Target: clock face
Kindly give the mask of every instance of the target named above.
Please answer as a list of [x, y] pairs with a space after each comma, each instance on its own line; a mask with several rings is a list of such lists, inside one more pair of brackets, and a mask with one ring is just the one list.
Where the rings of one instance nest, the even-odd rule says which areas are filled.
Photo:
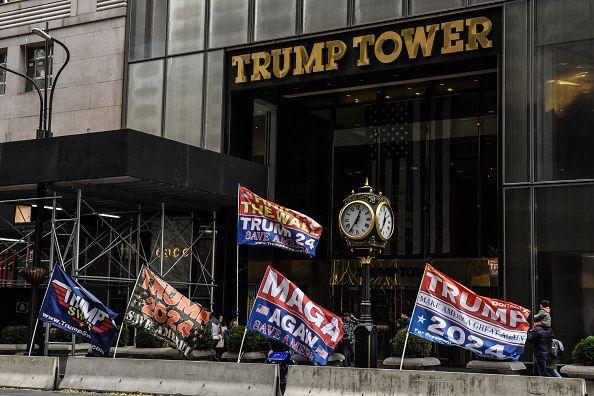
[[373, 227], [373, 212], [371, 207], [367, 204], [361, 201], [354, 201], [346, 205], [341, 213], [339, 221], [342, 230], [349, 238], [356, 239], [363, 239], [370, 233]]
[[394, 218], [393, 213], [389, 205], [388, 205], [383, 202], [377, 206], [376, 224], [377, 230], [380, 236], [385, 240], [389, 239], [392, 235], [394, 228]]

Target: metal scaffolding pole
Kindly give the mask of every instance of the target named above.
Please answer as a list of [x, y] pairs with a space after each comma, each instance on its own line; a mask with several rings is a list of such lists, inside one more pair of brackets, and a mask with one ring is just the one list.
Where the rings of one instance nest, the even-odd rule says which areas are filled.
[[216, 211], [213, 211], [213, 226], [212, 241], [211, 266], [211, 279], [210, 284], [211, 282], [210, 291], [210, 309], [212, 313], [214, 306], [214, 296], [215, 270], [216, 236]]
[[[55, 223], [56, 219], [56, 194], [54, 193], [52, 201], [51, 229], [50, 236], [49, 268], [52, 272], [54, 268], [54, 258], [55, 240], [54, 238], [56, 231]], [[49, 352], [49, 334], [51, 326], [49, 323], [44, 323], [45, 332], [44, 343], [44, 356], [48, 356]], [[50, 287], [49, 283], [47, 287]]]
[[[193, 261], [194, 256], [193, 252], [194, 246], [194, 216], [193, 212], [191, 216], [190, 239], [190, 247], [189, 245], [190, 253], [189, 258], [190, 262], [189, 269], [189, 279], [191, 283], [192, 281], [193, 269]], [[192, 287], [190, 284], [188, 287], [188, 295], [191, 300], [192, 296]]]
[[[80, 244], [81, 213], [81, 209], [82, 193], [81, 189], [77, 189], [76, 213], [75, 230], [74, 229], [73, 253], [72, 268], [71, 273], [75, 282], [78, 278], [79, 266]], [[74, 334], [72, 335], [71, 352], [72, 356], [75, 356], [76, 350], [76, 337]]]

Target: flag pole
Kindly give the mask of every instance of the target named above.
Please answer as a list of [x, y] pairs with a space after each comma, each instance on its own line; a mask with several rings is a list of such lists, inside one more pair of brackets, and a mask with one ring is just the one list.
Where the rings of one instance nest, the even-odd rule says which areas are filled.
[[117, 358], [116, 357], [118, 347], [122, 331], [123, 331], [124, 326], [125, 316], [128, 310], [133, 297], [140, 278], [140, 276], [143, 270], [146, 266], [147, 265], [143, 265], [140, 270], [138, 276], [131, 294], [125, 311], [124, 312], [124, 317], [122, 321], [114, 349], [113, 359]]
[[242, 352], [243, 346], [247, 331], [247, 326], [244, 330], [244, 331], [241, 343], [239, 352], [238, 354], [237, 363], [240, 363]]
[[426, 264], [426, 265], [417, 294], [417, 296], [415, 300], [415, 305], [413, 306], [413, 310], [411, 313], [411, 317], [410, 317], [408, 329], [406, 335], [405, 342], [403, 348], [399, 370], [401, 371], [403, 367], [403, 363], [407, 346], [407, 344], [409, 336], [415, 309], [416, 305], [424, 277], [425, 274], [427, 270], [427, 265], [429, 264]]
[[[236, 236], [236, 320], [239, 324], [239, 244]], [[238, 182], [237, 201], [237, 216], [239, 221], [240, 208], [240, 200], [241, 186]], [[237, 225], [239, 228], [239, 222], [238, 220]], [[237, 234], [239, 235], [239, 230]], [[245, 333], [244, 336], [245, 338]]]
[[[31, 340], [29, 348], [28, 355], [30, 358], [32, 351], [32, 349], [34, 344], [34, 340], [39, 320], [39, 316], [38, 314], [34, 328], [33, 334], [33, 338]], [[54, 270], [52, 270], [52, 275], [51, 275], [46, 288], [43, 299], [42, 298], [41, 306], [43, 306], [43, 304], [47, 295], [49, 289], [51, 285], [51, 283], [53, 276]]]

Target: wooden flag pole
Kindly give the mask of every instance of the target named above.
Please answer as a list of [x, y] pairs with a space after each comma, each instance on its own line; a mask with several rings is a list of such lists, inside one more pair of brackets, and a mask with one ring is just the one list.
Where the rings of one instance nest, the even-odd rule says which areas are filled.
[[415, 300], [415, 304], [411, 313], [411, 317], [409, 319], [409, 324], [408, 329], [406, 335], [405, 342], [403, 348], [399, 370], [402, 370], [403, 367], [403, 363], [407, 346], [407, 344], [413, 319], [414, 319], [414, 313], [416, 305], [424, 277], [425, 274], [427, 270], [427, 263], [426, 265], [417, 294], [417, 296]]
[[243, 346], [247, 331], [247, 328], [245, 328], [241, 343], [239, 352], [238, 356], [237, 363], [240, 363], [242, 352]]

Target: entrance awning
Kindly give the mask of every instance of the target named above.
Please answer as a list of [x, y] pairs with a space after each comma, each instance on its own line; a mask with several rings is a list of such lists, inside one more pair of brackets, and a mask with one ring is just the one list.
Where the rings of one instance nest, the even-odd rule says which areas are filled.
[[111, 202], [150, 205], [164, 204], [182, 209], [192, 209], [207, 210], [236, 204], [237, 183], [241, 183], [260, 193], [265, 192], [266, 180], [266, 168], [259, 164], [129, 129], [57, 137], [41, 140], [27, 140], [0, 144], [0, 199], [30, 198], [36, 195], [36, 183], [47, 182], [51, 190], [57, 191], [81, 188], [87, 197], [91, 196], [107, 205]]

